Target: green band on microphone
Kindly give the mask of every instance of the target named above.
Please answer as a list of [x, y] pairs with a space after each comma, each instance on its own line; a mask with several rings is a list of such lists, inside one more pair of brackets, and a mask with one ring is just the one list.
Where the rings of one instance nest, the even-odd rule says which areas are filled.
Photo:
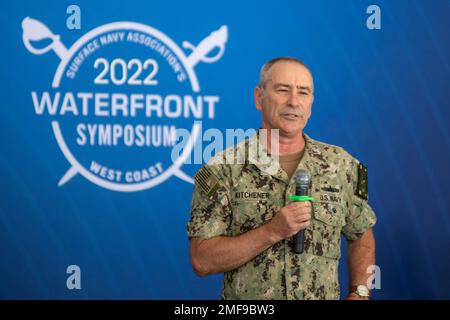
[[314, 198], [309, 196], [304, 196], [292, 195], [288, 197], [289, 199], [294, 201], [297, 202], [311, 201], [315, 201], [315, 199]]

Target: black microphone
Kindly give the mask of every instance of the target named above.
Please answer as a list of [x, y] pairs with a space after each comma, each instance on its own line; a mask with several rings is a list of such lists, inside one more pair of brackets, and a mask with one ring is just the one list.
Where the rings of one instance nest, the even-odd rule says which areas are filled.
[[[308, 170], [301, 169], [297, 171], [295, 178], [296, 184], [296, 195], [301, 196], [307, 196], [309, 193], [309, 189], [311, 180], [311, 176]], [[303, 229], [293, 236], [293, 251], [296, 253], [302, 253], [304, 249], [304, 236], [305, 230]]]

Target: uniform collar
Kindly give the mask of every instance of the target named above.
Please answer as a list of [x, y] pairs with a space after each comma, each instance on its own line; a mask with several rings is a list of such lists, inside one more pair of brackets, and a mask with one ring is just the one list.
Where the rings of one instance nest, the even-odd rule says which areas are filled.
[[[267, 152], [259, 140], [259, 134], [257, 134], [248, 140], [247, 149], [247, 158], [248, 162], [256, 166], [260, 170], [263, 175], [270, 175], [289, 184], [288, 175], [282, 170], [276, 157], [267, 154]], [[303, 136], [305, 140], [305, 152], [296, 170], [303, 169], [308, 170], [312, 176], [319, 174], [321, 162], [326, 162], [320, 149], [317, 144], [318, 143], [303, 132]]]

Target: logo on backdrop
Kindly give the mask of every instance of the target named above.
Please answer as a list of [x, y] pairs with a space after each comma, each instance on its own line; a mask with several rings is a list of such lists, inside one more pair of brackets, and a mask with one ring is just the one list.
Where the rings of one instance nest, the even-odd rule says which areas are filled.
[[[46, 25], [37, 20], [27, 17], [22, 22], [24, 46], [32, 53], [38, 55], [54, 52], [60, 61], [54, 75], [50, 90], [32, 90], [31, 97], [36, 115], [50, 119], [51, 126], [58, 145], [70, 166], [57, 185], [62, 186], [78, 173], [99, 186], [112, 190], [127, 192], [144, 190], [158, 185], [173, 176], [190, 183], [194, 180], [182, 170], [182, 165], [190, 155], [201, 130], [200, 122], [214, 119], [216, 108], [220, 100], [219, 95], [203, 93], [194, 68], [200, 63], [214, 63], [222, 57], [228, 37], [228, 31], [225, 25], [212, 32], [195, 46], [187, 41], [182, 42], [183, 50], [170, 38], [162, 32], [150, 26], [133, 22], [114, 22], [97, 27], [81, 37], [69, 49], [64, 45], [59, 35], [55, 35]], [[177, 142], [177, 129], [190, 130], [190, 136], [178, 158], [172, 160], [171, 151]]]

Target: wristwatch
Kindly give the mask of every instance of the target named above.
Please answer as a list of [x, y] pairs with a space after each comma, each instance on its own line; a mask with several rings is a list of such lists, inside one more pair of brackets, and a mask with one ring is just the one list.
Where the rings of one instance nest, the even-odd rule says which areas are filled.
[[370, 296], [370, 292], [369, 288], [365, 285], [358, 285], [356, 286], [352, 286], [350, 290], [350, 293], [355, 293], [359, 296], [365, 298], [369, 298]]

